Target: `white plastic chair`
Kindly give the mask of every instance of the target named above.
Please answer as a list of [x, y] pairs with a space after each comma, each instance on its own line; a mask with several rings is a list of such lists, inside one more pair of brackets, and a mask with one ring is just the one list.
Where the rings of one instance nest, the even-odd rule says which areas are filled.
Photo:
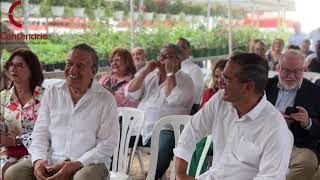
[[205, 145], [204, 147], [201, 155], [199, 161], [196, 172], [195, 177], [197, 180], [199, 176], [200, 175], [203, 164], [205, 160], [211, 144], [212, 142], [212, 137], [213, 136], [209, 135], [206, 140]]
[[136, 123], [139, 123], [139, 134], [141, 129], [141, 125], [144, 121], [144, 112], [141, 110], [135, 108], [127, 107], [119, 107], [118, 109], [119, 117], [122, 117], [121, 126], [121, 132], [119, 132], [118, 144], [114, 152], [112, 166], [112, 170], [110, 173], [110, 179], [113, 180], [124, 180], [131, 179], [129, 173], [131, 169], [133, 158], [138, 141], [139, 136], [136, 136], [130, 159], [128, 155], [129, 151], [129, 144], [132, 133]]
[[269, 71], [268, 74], [268, 78], [272, 78], [278, 75], [278, 72], [276, 71]]
[[320, 78], [320, 73], [312, 72], [304, 72], [303, 74], [304, 78], [308, 79], [309, 80], [314, 83], [316, 83], [314, 82]]
[[143, 156], [142, 153], [146, 153], [150, 154], [151, 148], [149, 147], [137, 146], [136, 151], [136, 153], [138, 158], [141, 171], [146, 177], [147, 174], [147, 170], [146, 172], [144, 164], [143, 160]]
[[[176, 147], [181, 133], [184, 127], [191, 118], [193, 116], [185, 115], [173, 115], [171, 116], [167, 116], [160, 119], [155, 125], [153, 129], [151, 141], [151, 148], [150, 167], [147, 176], [146, 180], [154, 180], [156, 172], [156, 169], [158, 157], [158, 153], [159, 139], [160, 131], [167, 125], [173, 126], [172, 127], [174, 132], [175, 140], [175, 145]], [[173, 180], [175, 179], [175, 166], [173, 166], [171, 170], [171, 174], [170, 179]], [[175, 162], [175, 156], [172, 161]]]

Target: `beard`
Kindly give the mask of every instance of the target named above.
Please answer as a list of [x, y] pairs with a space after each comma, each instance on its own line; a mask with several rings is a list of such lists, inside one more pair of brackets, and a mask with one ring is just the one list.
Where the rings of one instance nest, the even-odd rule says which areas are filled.
[[279, 82], [282, 88], [284, 88], [286, 90], [292, 90], [297, 88], [301, 85], [303, 78], [295, 83], [293, 84], [288, 84], [279, 77]]

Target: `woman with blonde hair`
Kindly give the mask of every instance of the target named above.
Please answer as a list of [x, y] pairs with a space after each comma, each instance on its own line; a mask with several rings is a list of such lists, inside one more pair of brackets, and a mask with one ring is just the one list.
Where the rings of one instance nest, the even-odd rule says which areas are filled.
[[282, 57], [283, 53], [282, 53], [284, 46], [284, 40], [282, 39], [278, 38], [273, 41], [271, 50], [267, 53], [267, 58], [270, 70], [274, 70], [275, 71], [277, 70], [279, 65], [280, 59]]
[[119, 108], [120, 107], [137, 107], [138, 103], [138, 101], [127, 98], [124, 94], [124, 89], [127, 83], [134, 78], [134, 74], [136, 73], [136, 68], [131, 54], [127, 49], [121, 48], [117, 48], [112, 51], [109, 61], [111, 66], [111, 73], [104, 76], [99, 80], [99, 83], [104, 87], [111, 93], [113, 94], [117, 102]]
[[217, 62], [212, 70], [211, 82], [209, 85], [208, 89], [207, 89], [204, 91], [202, 99], [200, 105], [200, 110], [204, 104], [220, 89], [221, 89], [221, 84], [220, 86], [219, 82], [221, 79], [221, 74], [224, 68], [225, 67], [228, 60], [226, 59], [221, 59], [217, 61]]
[[259, 55], [265, 59], [266, 59], [266, 55], [267, 45], [260, 39], [256, 39], [254, 40], [250, 43], [249, 52], [250, 53], [254, 53]]

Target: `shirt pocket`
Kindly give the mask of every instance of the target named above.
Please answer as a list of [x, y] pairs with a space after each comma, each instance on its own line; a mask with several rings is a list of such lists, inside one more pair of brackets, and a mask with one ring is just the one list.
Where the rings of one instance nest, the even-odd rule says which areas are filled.
[[251, 167], [258, 168], [260, 160], [260, 149], [257, 145], [243, 137], [242, 136], [238, 145], [234, 150], [234, 154], [236, 159], [240, 161], [242, 163], [247, 165]]

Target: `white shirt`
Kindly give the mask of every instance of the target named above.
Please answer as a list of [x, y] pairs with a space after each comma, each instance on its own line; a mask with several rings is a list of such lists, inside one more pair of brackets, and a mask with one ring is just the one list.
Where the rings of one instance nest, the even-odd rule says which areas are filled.
[[194, 115], [190, 122], [186, 126], [181, 135], [178, 143], [178, 147], [174, 150], [175, 155], [189, 162], [190, 161], [197, 142], [202, 138], [211, 134], [214, 142], [213, 164], [209, 171], [199, 177], [199, 180], [205, 179], [218, 180], [285, 180], [288, 166], [293, 145], [293, 136], [287, 126], [286, 122], [281, 114], [271, 103], [267, 101], [265, 95], [253, 109], [241, 118], [239, 118], [236, 108], [229, 102], [223, 101], [224, 90], [221, 90], [214, 95], [198, 113]]
[[303, 42], [307, 37], [306, 34], [302, 33], [296, 33], [292, 34], [289, 38], [289, 45], [296, 45], [300, 47], [302, 46]]
[[79, 161], [85, 166], [92, 164], [103, 163], [109, 168], [111, 160], [117, 141], [119, 130], [119, 122], [116, 102], [113, 96], [95, 81], [94, 79], [91, 86], [88, 90], [81, 98], [75, 106], [72, 100], [69, 89], [65, 81], [56, 83], [51, 86], [46, 90], [42, 99], [41, 106], [39, 110], [39, 115], [32, 134], [32, 143], [29, 149], [33, 162], [39, 159], [47, 160], [51, 164], [55, 164], [60, 163], [67, 159], [74, 161]]
[[318, 28], [309, 33], [308, 39], [311, 39], [312, 41], [313, 49], [316, 53], [316, 47], [315, 47], [318, 40], [320, 40], [320, 28]]
[[157, 69], [152, 72], [148, 74], [145, 78], [141, 88], [134, 92], [128, 92], [128, 86], [126, 86], [125, 91], [125, 96], [130, 98], [137, 99], [141, 99], [137, 108], [142, 110], [145, 114], [145, 122], [142, 128], [141, 135], [143, 139], [143, 144], [145, 145], [151, 137], [153, 128], [156, 122], [161, 118], [165, 116], [172, 115], [185, 115], [189, 114], [194, 101], [194, 96], [195, 92], [193, 83], [191, 78], [186, 74], [180, 70], [175, 73], [176, 82], [176, 86], [168, 97], [166, 97], [165, 92], [165, 86], [163, 82], [160, 86], [159, 84], [160, 78], [160, 71]]
[[195, 86], [195, 90], [196, 94], [195, 99], [195, 104], [200, 104], [204, 87], [204, 75], [200, 67], [197, 65], [193, 63], [188, 59], [181, 61], [181, 70], [187, 74], [191, 77]]

